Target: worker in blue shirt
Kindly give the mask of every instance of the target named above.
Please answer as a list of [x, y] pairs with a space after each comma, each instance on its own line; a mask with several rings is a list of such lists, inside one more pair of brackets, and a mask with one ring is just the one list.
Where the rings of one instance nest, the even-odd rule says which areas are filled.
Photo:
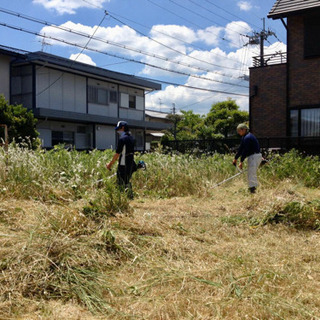
[[249, 127], [245, 124], [239, 124], [237, 127], [237, 133], [242, 137], [240, 146], [236, 155], [233, 161], [233, 165], [237, 165], [237, 159], [240, 158], [239, 168], [242, 170], [243, 168], [243, 163], [246, 157], [248, 160], [248, 183], [250, 193], [255, 193], [258, 183], [257, 174], [257, 170], [262, 160], [262, 156], [260, 151], [260, 147], [259, 143], [257, 139], [253, 134], [249, 132]]
[[125, 121], [119, 121], [115, 129], [120, 136], [116, 150], [116, 152], [113, 157], [111, 161], [106, 165], [108, 170], [112, 170], [111, 169], [114, 163], [118, 160], [117, 178], [117, 182], [121, 190], [125, 190], [129, 198], [133, 198], [132, 187], [130, 181], [132, 174], [136, 169], [136, 165], [134, 161], [134, 139], [129, 130], [128, 123]]

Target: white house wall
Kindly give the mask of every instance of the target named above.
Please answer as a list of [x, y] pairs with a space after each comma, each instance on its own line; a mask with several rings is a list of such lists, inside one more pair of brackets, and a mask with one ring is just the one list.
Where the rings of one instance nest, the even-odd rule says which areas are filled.
[[115, 127], [113, 126], [98, 125], [97, 124], [95, 133], [96, 135], [96, 148], [99, 149], [115, 149], [116, 145], [116, 138]]
[[3, 94], [6, 100], [9, 100], [10, 88], [10, 57], [4, 56], [5, 55], [0, 55], [0, 73], [1, 77], [0, 86], [0, 94]]
[[69, 111], [80, 113], [86, 113], [86, 78], [80, 76], [43, 67], [38, 67], [36, 74], [36, 107], [58, 110]]
[[37, 128], [37, 130], [39, 133], [40, 134], [39, 137], [41, 141], [41, 146], [45, 148], [49, 148], [52, 147], [52, 131], [49, 129], [41, 129]]
[[119, 111], [119, 118], [122, 119], [128, 119], [139, 120], [143, 120], [144, 114], [144, 112], [139, 110], [127, 108], [120, 108]]
[[129, 108], [129, 94], [125, 93], [120, 93], [120, 107], [125, 108]]

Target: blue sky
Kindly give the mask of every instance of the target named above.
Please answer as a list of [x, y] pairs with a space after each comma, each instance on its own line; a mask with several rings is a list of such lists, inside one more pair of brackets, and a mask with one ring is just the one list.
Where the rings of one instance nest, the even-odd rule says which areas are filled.
[[[266, 17], [276, 0], [129, 0], [10, 0], [0, 5], [0, 44], [29, 51], [43, 51], [108, 69], [164, 82], [161, 91], [149, 93], [146, 98], [146, 108], [169, 112], [174, 103], [178, 110], [192, 110], [196, 113], [207, 113], [213, 103], [231, 98], [235, 100], [243, 110], [248, 110], [248, 88], [249, 82], [243, 79], [252, 63], [252, 57], [259, 55], [259, 46], [246, 45], [249, 36], [261, 31], [263, 24], [262, 18], [266, 18], [266, 29], [275, 32], [277, 37], [270, 36], [265, 43], [265, 55], [281, 51], [286, 52], [286, 32], [281, 22], [268, 19]], [[190, 89], [185, 86], [203, 89], [202, 90]], [[46, 38], [40, 37], [35, 34], [43, 34]], [[11, 27], [22, 28], [16, 31]]]

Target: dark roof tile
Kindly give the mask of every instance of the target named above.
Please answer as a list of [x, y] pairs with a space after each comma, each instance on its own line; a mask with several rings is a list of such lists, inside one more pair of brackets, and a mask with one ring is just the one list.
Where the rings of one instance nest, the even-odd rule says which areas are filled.
[[287, 17], [288, 15], [302, 11], [309, 10], [316, 8], [320, 8], [320, 0], [277, 0], [270, 11], [268, 17], [270, 18], [277, 19]]

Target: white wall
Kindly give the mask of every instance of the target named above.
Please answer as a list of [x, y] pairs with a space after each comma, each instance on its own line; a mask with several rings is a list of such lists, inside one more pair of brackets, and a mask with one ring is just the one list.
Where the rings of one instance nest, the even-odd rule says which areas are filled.
[[114, 127], [115, 126], [96, 125], [96, 148], [99, 149], [115, 149], [116, 147], [116, 133]]
[[62, 72], [44, 67], [38, 67], [36, 73], [36, 108], [44, 108], [82, 113], [86, 113], [86, 78], [66, 72]]
[[110, 117], [117, 117], [118, 115], [118, 108], [117, 104], [111, 104], [111, 103], [108, 105], [102, 105], [90, 103], [88, 105], [88, 112], [89, 114], [105, 116]]
[[122, 119], [128, 119], [139, 120], [143, 120], [143, 118], [144, 112], [139, 110], [128, 108], [120, 108], [119, 111], [119, 118]]
[[52, 145], [52, 134], [51, 136], [52, 131], [49, 129], [37, 129], [37, 130], [40, 134], [39, 139], [40, 137], [41, 142], [41, 146], [45, 148], [50, 148]]
[[6, 56], [2, 55], [0, 55], [0, 74], [1, 78], [0, 85], [0, 94], [2, 94], [6, 97], [4, 98], [9, 101], [10, 97], [9, 98], [10, 90], [10, 58]]

